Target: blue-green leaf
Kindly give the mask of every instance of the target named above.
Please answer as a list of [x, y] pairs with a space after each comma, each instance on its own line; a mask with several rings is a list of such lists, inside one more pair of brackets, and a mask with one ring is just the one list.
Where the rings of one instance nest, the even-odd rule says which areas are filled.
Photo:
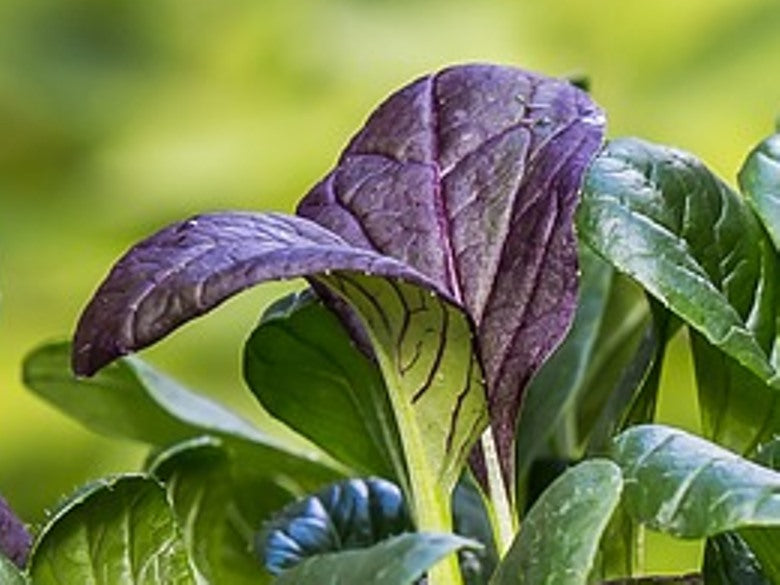
[[749, 202], [755, 210], [772, 238], [776, 249], [780, 250], [780, 133], [769, 137], [755, 148], [748, 157], [739, 173], [739, 183]]

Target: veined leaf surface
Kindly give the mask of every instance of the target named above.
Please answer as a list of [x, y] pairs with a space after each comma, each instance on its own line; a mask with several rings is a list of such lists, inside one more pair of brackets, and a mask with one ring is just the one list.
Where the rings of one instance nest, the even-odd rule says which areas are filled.
[[80, 495], [56, 515], [45, 528], [34, 549], [30, 566], [31, 581], [37, 585], [60, 585], [64, 583], [88, 583], [96, 585], [198, 585], [191, 568], [180, 530], [162, 487], [155, 481], [138, 476], [126, 476], [121, 478], [100, 483]]
[[621, 139], [611, 142], [598, 156], [588, 173], [578, 217], [579, 233], [595, 249], [619, 269], [634, 278], [647, 290], [701, 333], [712, 344], [730, 355], [765, 381], [776, 383], [777, 254], [748, 205], [734, 192], [691, 155], [635, 139]]
[[705, 440], [685, 432], [660, 425], [639, 425], [624, 432], [613, 441], [612, 457], [622, 468], [625, 481], [625, 505], [632, 517], [652, 528], [684, 538], [702, 538], [744, 527], [780, 527], [780, 473], [756, 464]]

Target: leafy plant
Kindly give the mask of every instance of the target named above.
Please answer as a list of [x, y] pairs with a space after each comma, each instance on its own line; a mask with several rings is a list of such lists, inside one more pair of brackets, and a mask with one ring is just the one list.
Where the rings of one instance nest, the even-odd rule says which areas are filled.
[[[780, 420], [777, 337], [780, 168], [776, 136], [757, 147], [739, 175], [745, 199], [689, 154], [630, 138], [603, 143], [605, 116], [584, 91], [567, 82], [507, 67], [469, 64], [424, 77], [395, 93], [374, 112], [330, 173], [301, 200], [296, 215], [238, 212], [206, 214], [172, 225], [134, 246], [118, 261], [83, 312], [72, 344], [49, 344], [30, 353], [23, 370], [29, 388], [95, 430], [147, 442], [153, 449], [144, 473], [102, 480], [73, 496], [38, 534], [29, 559], [19, 570], [0, 556], [0, 582], [191, 583], [354, 583], [472, 585], [620, 583], [642, 574], [641, 537], [644, 528], [708, 542], [703, 573], [709, 583], [779, 583], [780, 473], [772, 469]], [[302, 446], [281, 443], [230, 410], [180, 385], [132, 354], [243, 290], [271, 279], [306, 277], [310, 288], [280, 300], [267, 310], [244, 346], [244, 379], [264, 409], [309, 440]], [[702, 409], [704, 438], [652, 423], [667, 340], [684, 327], [690, 336]], [[678, 583], [702, 582], [699, 574], [634, 581]]]

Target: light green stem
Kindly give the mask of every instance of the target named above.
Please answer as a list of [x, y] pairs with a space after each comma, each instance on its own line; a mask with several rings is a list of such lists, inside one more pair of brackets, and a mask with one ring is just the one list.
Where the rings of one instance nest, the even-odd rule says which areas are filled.
[[486, 467], [490, 500], [492, 504], [493, 525], [494, 537], [498, 553], [501, 558], [509, 549], [515, 537], [518, 527], [517, 515], [513, 511], [512, 498], [503, 480], [500, 463], [492, 429], [488, 426], [481, 438], [482, 449]]

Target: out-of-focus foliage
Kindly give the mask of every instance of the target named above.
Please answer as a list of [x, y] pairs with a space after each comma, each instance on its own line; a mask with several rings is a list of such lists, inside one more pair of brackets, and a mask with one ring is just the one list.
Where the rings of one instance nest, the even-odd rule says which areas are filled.
[[[3, 0], [0, 4], [0, 292], [0, 489], [25, 519], [40, 520], [40, 510], [89, 476], [137, 465], [141, 451], [97, 438], [82, 430], [22, 389], [18, 381], [22, 355], [43, 339], [69, 335], [80, 307], [111, 262], [133, 241], [169, 221], [203, 209], [254, 208], [287, 210], [328, 167], [362, 117], [389, 91], [415, 75], [455, 62], [478, 60], [509, 63], [554, 74], [588, 73], [594, 96], [609, 113], [611, 135], [633, 134], [695, 152], [725, 177], [733, 177], [748, 149], [768, 133], [768, 120], [775, 119], [780, 77], [766, 74], [780, 62], [780, 4], [758, 0], [701, 0], [628, 3], [619, 1], [538, 3], [527, 0], [433, 0], [420, 2], [377, 0], [245, 0], [190, 2]], [[237, 347], [252, 328], [263, 306], [283, 290], [279, 285], [239, 298], [214, 316], [191, 326], [146, 356], [192, 383], [246, 406], [252, 404], [239, 379]], [[663, 376], [662, 417], [690, 427], [695, 424], [689, 362], [673, 356]]]

